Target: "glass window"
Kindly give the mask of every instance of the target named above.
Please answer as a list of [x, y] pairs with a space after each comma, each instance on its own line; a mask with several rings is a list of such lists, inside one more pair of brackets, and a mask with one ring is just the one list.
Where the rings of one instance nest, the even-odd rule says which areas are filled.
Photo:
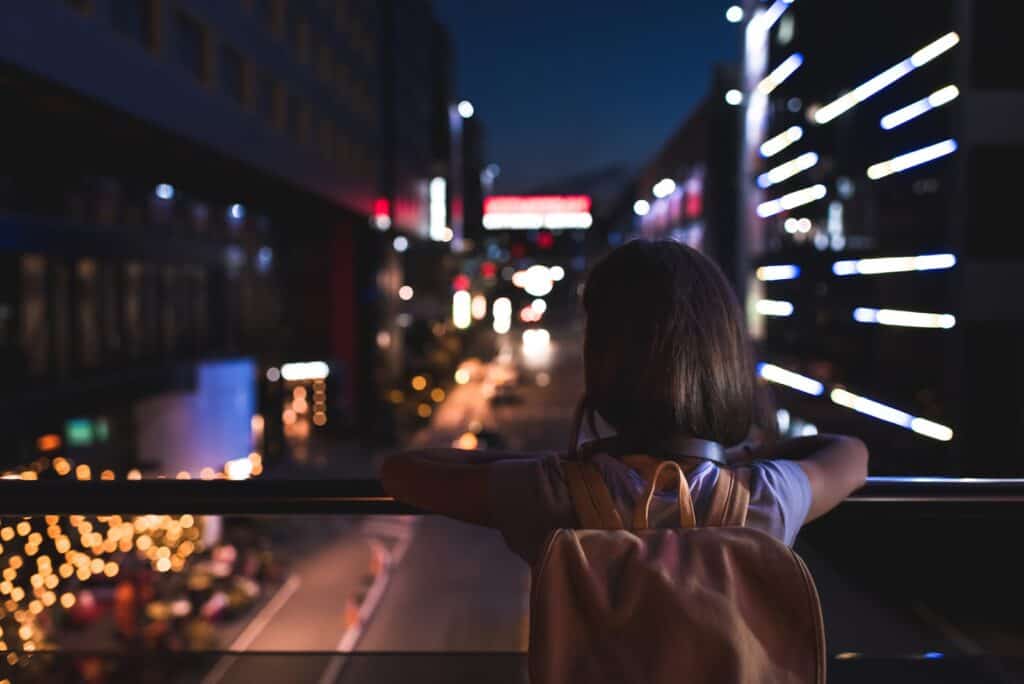
[[244, 80], [245, 68], [242, 56], [234, 49], [229, 46], [224, 46], [221, 51], [220, 65], [221, 83], [225, 93], [234, 100], [240, 103], [244, 102]]
[[150, 0], [111, 0], [110, 10], [112, 26], [119, 33], [151, 49], [155, 47], [156, 41], [153, 6]]
[[41, 375], [47, 373], [49, 358], [49, 333], [47, 295], [47, 265], [45, 257], [38, 255], [23, 255], [21, 259], [21, 303], [20, 328], [21, 346], [28, 372], [34, 375]]
[[179, 63], [189, 71], [197, 80], [205, 81], [208, 72], [207, 65], [205, 43], [205, 33], [201, 24], [190, 16], [182, 12], [178, 12], [175, 19], [176, 35], [175, 47]]

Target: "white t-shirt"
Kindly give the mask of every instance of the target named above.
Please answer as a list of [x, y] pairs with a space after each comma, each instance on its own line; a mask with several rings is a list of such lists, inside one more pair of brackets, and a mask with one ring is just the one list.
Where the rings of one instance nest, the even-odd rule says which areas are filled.
[[[532, 564], [549, 534], [556, 529], [577, 527], [577, 522], [559, 456], [552, 454], [541, 457], [502, 460], [492, 463], [489, 487], [491, 517], [511, 550]], [[756, 461], [751, 465], [750, 498], [746, 526], [762, 531], [791, 546], [806, 518], [811, 502], [810, 484], [803, 470], [793, 460]], [[639, 474], [620, 460], [606, 454], [597, 454], [593, 458], [601, 473], [623, 521], [632, 521], [634, 502], [641, 498], [647, 486]], [[710, 462], [703, 462], [687, 476], [698, 524], [705, 518], [718, 474], [718, 466]], [[677, 496], [670, 492], [657, 492], [650, 508], [650, 527], [677, 527], [679, 523]]]

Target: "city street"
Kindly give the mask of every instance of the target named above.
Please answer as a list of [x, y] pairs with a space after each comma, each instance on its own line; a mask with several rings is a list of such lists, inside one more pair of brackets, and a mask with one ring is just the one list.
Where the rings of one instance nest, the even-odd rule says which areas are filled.
[[[333, 650], [361, 655], [303, 659], [282, 655], [280, 663], [296, 681], [345, 682], [399, 680], [426, 669], [443, 682], [477, 675], [498, 664], [511, 681], [521, 681], [522, 660], [506, 655], [526, 651], [528, 636], [528, 567], [506, 549], [497, 533], [428, 515], [420, 519], [383, 517], [359, 519], [345, 536], [297, 565], [292, 576], [300, 579], [281, 606], [274, 606], [273, 621], [243, 645], [247, 651]], [[567, 331], [553, 341], [549, 360], [528, 369], [516, 346], [483, 365], [470, 382], [455, 387], [435, 412], [431, 423], [412, 440], [416, 446], [448, 446], [474, 422], [503, 436], [510, 451], [561, 449], [583, 376], [576, 338]], [[825, 612], [829, 652], [877, 657], [929, 652], [970, 653], [970, 646], [930, 611], [887, 603], [853, 578], [837, 571], [820, 552], [804, 543], [797, 546], [816, 579]], [[219, 666], [221, 680], [211, 675], [203, 682], [252, 681], [256, 673], [266, 677], [274, 657], [254, 659], [250, 665], [226, 655]], [[367, 540], [380, 541], [391, 554], [392, 567], [377, 592], [366, 570], [371, 557]], [[488, 401], [497, 385], [518, 376], [516, 395], [523, 400], [498, 404]], [[353, 594], [364, 600], [359, 625], [345, 623], [346, 599]], [[250, 623], [260, 623], [268, 607]]]

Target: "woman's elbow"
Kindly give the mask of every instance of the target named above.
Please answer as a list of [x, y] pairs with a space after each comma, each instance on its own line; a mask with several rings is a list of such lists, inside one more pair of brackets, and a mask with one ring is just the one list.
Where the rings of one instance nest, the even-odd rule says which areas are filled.
[[869, 452], [865, 443], [860, 439], [856, 437], [844, 437], [850, 452], [848, 472], [848, 483], [850, 492], [856, 491], [864, 485], [868, 477], [869, 457]]

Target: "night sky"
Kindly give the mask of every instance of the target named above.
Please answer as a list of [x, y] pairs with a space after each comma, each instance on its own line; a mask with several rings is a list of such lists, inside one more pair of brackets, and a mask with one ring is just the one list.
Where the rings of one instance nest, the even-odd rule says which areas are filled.
[[434, 0], [437, 15], [450, 31], [455, 49], [457, 97], [471, 100], [486, 127], [487, 161], [499, 163], [502, 171], [494, 190], [501, 193], [525, 191], [542, 182], [594, 170], [621, 161], [636, 169], [648, 161], [706, 92], [713, 63], [735, 61], [739, 44], [738, 26], [724, 21], [727, 0]]

